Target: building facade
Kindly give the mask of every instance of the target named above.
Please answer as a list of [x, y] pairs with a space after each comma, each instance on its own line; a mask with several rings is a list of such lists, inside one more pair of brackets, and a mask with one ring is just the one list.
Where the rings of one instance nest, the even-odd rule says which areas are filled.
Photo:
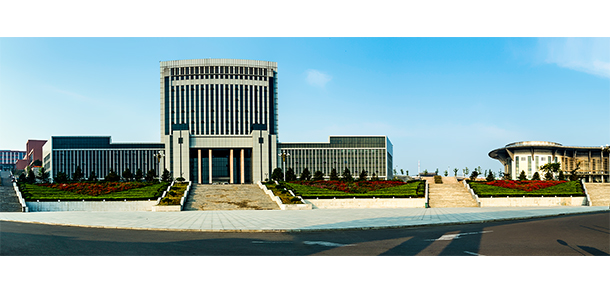
[[26, 143], [26, 153], [25, 157], [17, 162], [16, 169], [20, 170], [24, 170], [28, 166], [32, 166], [33, 163], [38, 160], [41, 162], [43, 161], [42, 149], [45, 144], [48, 140], [28, 140]]
[[26, 152], [25, 151], [5, 150], [0, 150], [0, 170], [7, 170], [7, 171], [15, 169], [18, 160], [22, 160], [25, 156]]
[[282, 160], [278, 166], [284, 169], [292, 168], [297, 176], [306, 168], [312, 173], [320, 170], [327, 179], [334, 168], [340, 176], [346, 168], [350, 170], [352, 176], [357, 177], [362, 171], [366, 171], [369, 177], [377, 176], [380, 179], [392, 179], [393, 149], [391, 142], [386, 136], [330, 136], [328, 143], [279, 143], [280, 156], [285, 155], [285, 161]]
[[111, 137], [80, 137], [76, 136], [66, 137], [53, 136], [43, 147], [43, 165], [45, 169], [54, 179], [60, 171], [64, 173], [71, 178], [77, 167], [81, 168], [84, 178], [88, 178], [92, 170], [98, 178], [103, 178], [110, 173], [111, 170], [121, 176], [124, 170], [129, 169], [134, 175], [139, 168], [145, 174], [152, 168], [158, 176], [164, 167], [160, 158], [162, 158], [165, 146], [163, 143], [111, 143]]
[[588, 182], [609, 182], [609, 154], [606, 147], [601, 146], [595, 147], [569, 146], [564, 146], [560, 143], [541, 141], [523, 141], [509, 144], [502, 148], [495, 149], [489, 153], [489, 157], [499, 160], [504, 166], [504, 172], [509, 174], [513, 180], [517, 179], [523, 170], [529, 180], [535, 172], [538, 172], [542, 178], [543, 174], [539, 172], [541, 166], [548, 163], [560, 163], [561, 170], [566, 174], [576, 169], [576, 174], [580, 175]]
[[230, 59], [196, 59], [192, 60], [165, 61], [160, 63], [161, 139], [165, 144], [166, 163], [173, 176], [200, 183], [224, 182], [229, 183], [250, 183], [268, 178], [277, 164], [278, 121], [277, 116], [277, 66], [276, 62]]

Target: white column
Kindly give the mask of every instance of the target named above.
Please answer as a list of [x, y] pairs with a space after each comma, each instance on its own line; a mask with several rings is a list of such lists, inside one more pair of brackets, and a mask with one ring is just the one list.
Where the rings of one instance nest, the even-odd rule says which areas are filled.
[[239, 181], [243, 184], [245, 181], [245, 173], [244, 166], [245, 166], [244, 162], [244, 158], [245, 150], [243, 149], [241, 149], [240, 158], [240, 169], [241, 181]]
[[209, 160], [208, 158], [209, 164], [209, 184], [212, 184], [212, 149], [209, 149]]
[[234, 176], [233, 171], [234, 167], [233, 160], [233, 153], [234, 155], [233, 149], [230, 149], [230, 155], [229, 159], [230, 159], [229, 163], [230, 179], [230, 184], [233, 184], [234, 182]]
[[198, 183], [201, 184], [202, 182], [202, 160], [202, 154], [201, 149], [198, 149]]

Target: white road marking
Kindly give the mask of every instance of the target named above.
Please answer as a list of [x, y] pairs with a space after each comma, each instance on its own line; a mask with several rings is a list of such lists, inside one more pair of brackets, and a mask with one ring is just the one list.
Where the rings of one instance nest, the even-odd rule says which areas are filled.
[[330, 242], [320, 241], [305, 241], [302, 243], [310, 245], [319, 245], [333, 247], [349, 246], [353, 246], [353, 244], [343, 244]]
[[438, 241], [451, 240], [460, 238], [460, 236], [478, 234], [493, 232], [490, 229], [489, 231], [471, 232], [467, 233], [449, 234], [442, 235], [442, 236], [436, 239], [426, 239], [426, 241]]
[[463, 252], [465, 253], [477, 256], [483, 256], [485, 255], [481, 255], [473, 252], [465, 251]]

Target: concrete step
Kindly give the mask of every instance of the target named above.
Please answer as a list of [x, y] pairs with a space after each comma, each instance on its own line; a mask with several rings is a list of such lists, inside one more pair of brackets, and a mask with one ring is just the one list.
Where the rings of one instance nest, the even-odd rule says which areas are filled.
[[593, 206], [610, 206], [610, 183], [585, 183], [585, 185]]
[[476, 202], [467, 190], [463, 185], [456, 182], [457, 183], [437, 184], [429, 184], [429, 204], [431, 208], [448, 207], [478, 207]]
[[248, 185], [246, 184], [211, 185], [205, 184], [193, 184], [183, 210], [187, 211], [218, 210], [280, 210], [279, 206], [255, 184]]

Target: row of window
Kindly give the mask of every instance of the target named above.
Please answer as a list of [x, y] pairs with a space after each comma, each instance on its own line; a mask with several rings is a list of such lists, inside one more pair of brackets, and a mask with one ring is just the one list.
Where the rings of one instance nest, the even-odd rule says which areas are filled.
[[229, 79], [254, 80], [267, 81], [267, 77], [265, 76], [255, 76], [233, 75], [226, 75], [220, 74], [222, 75], [195, 75], [177, 76], [173, 76], [172, 75], [171, 80], [185, 80], [206, 79]]
[[228, 74], [251, 75], [258, 75], [267, 76], [267, 68], [247, 67], [221, 66], [196, 66], [192, 67], [171, 68], [171, 76], [182, 75], [209, 74]]
[[54, 178], [58, 172], [63, 172], [70, 176], [75, 172], [77, 167], [80, 167], [84, 177], [88, 178], [92, 170], [99, 178], [103, 178], [112, 170], [121, 175], [124, 170], [129, 169], [134, 174], [138, 168], [145, 173], [150, 169], [154, 169], [159, 174], [157, 154], [159, 150], [54, 150], [51, 162]]

